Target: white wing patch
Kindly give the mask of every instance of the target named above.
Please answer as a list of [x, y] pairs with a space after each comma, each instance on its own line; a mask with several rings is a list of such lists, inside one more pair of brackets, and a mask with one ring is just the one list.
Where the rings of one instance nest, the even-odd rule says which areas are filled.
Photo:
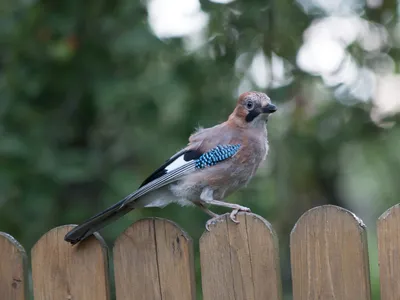
[[168, 173], [188, 163], [188, 162], [184, 160], [184, 155], [181, 155], [181, 156], [174, 160], [172, 163], [165, 167], [166, 172]]

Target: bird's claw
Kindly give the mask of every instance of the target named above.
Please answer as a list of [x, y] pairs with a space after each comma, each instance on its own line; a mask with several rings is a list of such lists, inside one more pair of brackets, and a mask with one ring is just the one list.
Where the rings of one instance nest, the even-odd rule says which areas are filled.
[[240, 223], [236, 218], [237, 214], [241, 211], [246, 212], [250, 212], [251, 210], [249, 208], [241, 206], [239, 206], [230, 213], [230, 218], [234, 223], [238, 224]]
[[215, 223], [217, 217], [215, 217], [210, 219], [206, 222], [206, 223], [205, 227], [208, 232], [210, 232], [210, 228], [209, 227], [210, 225]]
[[[234, 223], [238, 224], [240, 223], [236, 218], [237, 214], [241, 211], [245, 212], [249, 212], [251, 211], [249, 208], [241, 206], [239, 206], [233, 210], [230, 214], [230, 218]], [[217, 215], [216, 217], [212, 218], [207, 221], [205, 226], [206, 230], [210, 232], [210, 225], [215, 224], [219, 216]]]

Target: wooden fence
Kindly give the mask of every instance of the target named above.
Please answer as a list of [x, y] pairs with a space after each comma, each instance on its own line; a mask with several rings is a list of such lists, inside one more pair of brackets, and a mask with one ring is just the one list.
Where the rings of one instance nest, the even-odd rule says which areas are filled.
[[[327, 205], [308, 210], [299, 220], [292, 231], [290, 243], [294, 300], [371, 300], [369, 269], [366, 234], [366, 229], [361, 220], [349, 211], [338, 207]], [[71, 246], [63, 240], [64, 235], [74, 226], [68, 225], [52, 229], [41, 237], [31, 251], [32, 282], [27, 271], [28, 262], [24, 248], [8, 234], [0, 233], [0, 298], [6, 300], [28, 300], [27, 288], [31, 281], [35, 300], [106, 300], [110, 298], [107, 248], [99, 234], [76, 246]], [[281, 300], [281, 288], [277, 237], [268, 222], [259, 216], [250, 214], [239, 214], [240, 225], [234, 225], [225, 214], [200, 239], [201, 280], [204, 300], [262, 300]], [[192, 239], [174, 223], [163, 219], [151, 218], [137, 221], [118, 237], [113, 248], [113, 259], [116, 295], [117, 300], [137, 299], [188, 300], [195, 299], [195, 277]], [[382, 215], [377, 222], [381, 294], [381, 300], [400, 300], [400, 206], [394, 206]]]

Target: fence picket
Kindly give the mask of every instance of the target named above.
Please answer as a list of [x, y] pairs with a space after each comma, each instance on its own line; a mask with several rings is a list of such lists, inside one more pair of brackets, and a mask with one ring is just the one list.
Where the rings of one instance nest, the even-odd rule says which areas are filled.
[[330, 205], [325, 205], [307, 211], [298, 221], [291, 234], [291, 255], [293, 290], [293, 300], [300, 300], [338, 299], [345, 300], [363, 299], [367, 300], [371, 299], [368, 256], [365, 227], [360, 219], [350, 212], [342, 208]]
[[0, 294], [2, 299], [13, 300], [23, 300], [27, 299], [27, 257], [24, 249], [13, 237], [0, 231], [0, 256], [1, 260], [0, 267]]
[[203, 295], [203, 300], [211, 300], [215, 299], [224, 300], [238, 299], [255, 300], [267, 299], [272, 300], [281, 299], [281, 289], [279, 261], [277, 238], [269, 223], [258, 215], [247, 213], [239, 213], [238, 218], [239, 224], [234, 224], [229, 218], [229, 214], [220, 216], [218, 222], [210, 226], [210, 231], [203, 234], [200, 240], [200, 249]]
[[[293, 228], [290, 238], [291, 262], [294, 300], [309, 300], [332, 299], [351, 300], [356, 299], [371, 300], [368, 256], [365, 225], [354, 214], [340, 207], [326, 205], [314, 208], [304, 213]], [[260, 216], [249, 213], [241, 213], [237, 216], [241, 224], [234, 224], [227, 214], [220, 216], [216, 223], [211, 225], [210, 232], [204, 232], [199, 242], [203, 293], [203, 300], [221, 299], [282, 300], [277, 237], [269, 223]], [[166, 219], [148, 218], [136, 222], [117, 238], [114, 248], [114, 269], [117, 300], [128, 300], [151, 299], [158, 300], [196, 300], [193, 247], [191, 238], [174, 223]], [[79, 244], [72, 246], [64, 241], [64, 235], [75, 226], [68, 225], [54, 228], [42, 236], [32, 249], [32, 276], [34, 300], [66, 299], [109, 300], [107, 248], [98, 234]], [[395, 205], [382, 214], [377, 223], [381, 300], [397, 300], [400, 293], [400, 261], [397, 256], [400, 251], [400, 205]], [[0, 232], [0, 291], [1, 299], [26, 300], [30, 297], [27, 287], [28, 278], [26, 253], [21, 245], [8, 234]]]
[[76, 299], [95, 300], [108, 300], [109, 296], [107, 250], [106, 246], [99, 235], [90, 237], [83, 242], [73, 246], [64, 241], [65, 234], [74, 227], [72, 224], [55, 228], [43, 235], [35, 245], [32, 250], [32, 270], [34, 294], [34, 300], [48, 300], [61, 299], [72, 300]]
[[378, 246], [378, 250], [380, 274], [381, 300], [398, 300], [400, 293], [400, 262], [399, 258], [400, 248], [400, 238], [399, 234], [400, 230], [400, 205], [395, 205], [381, 215], [377, 223]]
[[162, 300], [195, 300], [195, 286], [193, 252], [192, 240], [185, 232], [172, 222], [167, 220], [155, 218], [148, 218], [136, 222], [122, 233], [118, 238], [115, 244], [113, 252], [114, 256], [115, 282], [117, 299], [124, 300], [134, 299], [139, 300], [143, 299]]

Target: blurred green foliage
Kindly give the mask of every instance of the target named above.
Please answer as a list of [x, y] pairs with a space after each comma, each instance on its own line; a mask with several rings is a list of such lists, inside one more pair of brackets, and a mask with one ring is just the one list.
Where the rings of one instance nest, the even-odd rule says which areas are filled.
[[[236, 68], [238, 58], [243, 54], [242, 64], [248, 69], [259, 50], [269, 59], [273, 54], [283, 58], [292, 66], [292, 81], [275, 88], [260, 87], [249, 78], [251, 89], [267, 91], [280, 110], [269, 120], [270, 152], [267, 163], [247, 188], [230, 197], [231, 201], [242, 203], [271, 222], [280, 237], [283, 282], [285, 299], [290, 299], [289, 233], [299, 216], [313, 206], [330, 203], [348, 208], [360, 216], [369, 227], [371, 266], [374, 299], [378, 299], [377, 258], [375, 240], [375, 220], [386, 209], [397, 202], [400, 190], [397, 175], [400, 165], [400, 130], [398, 125], [385, 130], [372, 122], [370, 116], [371, 102], [356, 102], [350, 105], [336, 99], [332, 89], [325, 87], [319, 76], [314, 76], [296, 68], [296, 56], [303, 42], [303, 31], [316, 19], [324, 16], [318, 9], [307, 14], [293, 1], [234, 1], [226, 5], [201, 0], [201, 9], [210, 16], [204, 43], [194, 50], [189, 51], [183, 38], [160, 39], [150, 30], [146, 3], [138, 1], [74, 0], [54, 1], [3, 1], [0, 7], [0, 230], [10, 233], [28, 249], [48, 230], [58, 225], [81, 222], [130, 193], [162, 162], [186, 144], [189, 135], [196, 126], [210, 126], [225, 120], [233, 108], [239, 87], [245, 74]], [[203, 231], [207, 215], [193, 208], [182, 208], [172, 205], [164, 209], [148, 209], [134, 212], [101, 232], [109, 244], [133, 221], [145, 216], [161, 216], [177, 222], [197, 241]], [[392, 28], [398, 17], [385, 22], [388, 13], [396, 14], [396, 1], [385, 1], [385, 6], [371, 9], [364, 7], [362, 17]], [[353, 43], [352, 55], [362, 63], [366, 54]], [[398, 69], [400, 63], [397, 49], [387, 49]]]

